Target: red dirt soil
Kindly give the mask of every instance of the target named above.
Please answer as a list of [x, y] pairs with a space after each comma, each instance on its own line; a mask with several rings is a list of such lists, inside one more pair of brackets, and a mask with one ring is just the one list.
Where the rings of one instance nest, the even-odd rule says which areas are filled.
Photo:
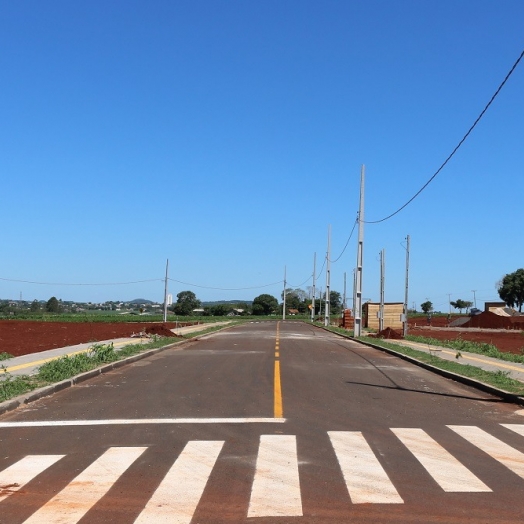
[[174, 323], [122, 323], [84, 322], [77, 323], [67, 322], [0, 320], [0, 353], [5, 352], [15, 356], [19, 356], [56, 348], [69, 346], [83, 343], [94, 342], [126, 337], [143, 332], [165, 336], [170, 332], [172, 336], [176, 336], [168, 330], [176, 327]]
[[[433, 316], [429, 327], [424, 317], [418, 317], [409, 320], [409, 335], [435, 338], [439, 340], [453, 340], [458, 338], [469, 341], [492, 344], [501, 351], [519, 354], [524, 346], [524, 333], [518, 329], [523, 325], [515, 319], [511, 322], [507, 317], [501, 317], [492, 313], [483, 313], [473, 317], [468, 323], [456, 328], [448, 328], [448, 321], [446, 316]], [[451, 321], [460, 318], [453, 314]], [[506, 329], [499, 329], [504, 325], [510, 326]]]

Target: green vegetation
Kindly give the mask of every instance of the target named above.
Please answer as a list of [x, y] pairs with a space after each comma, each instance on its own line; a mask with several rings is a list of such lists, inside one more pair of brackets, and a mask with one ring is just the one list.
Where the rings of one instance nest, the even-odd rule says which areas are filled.
[[[370, 339], [366, 337], [358, 337], [356, 340], [386, 348], [429, 364], [437, 368], [452, 372], [462, 376], [468, 377], [493, 386], [507, 392], [519, 395], [524, 395], [524, 384], [520, 381], [510, 378], [508, 372], [499, 371], [495, 372], [486, 371], [480, 368], [442, 359], [436, 356], [395, 343], [390, 343], [383, 339]], [[489, 344], [481, 344], [462, 340], [444, 341], [423, 337], [408, 336], [407, 340], [441, 346], [457, 350], [457, 354], [463, 351], [486, 355], [491, 357], [514, 362], [524, 363], [524, 355], [517, 355], [499, 352], [495, 347]], [[349, 337], [353, 336], [352, 332], [330, 325], [327, 330]], [[321, 326], [320, 322], [314, 324]]]
[[428, 300], [420, 305], [421, 308], [424, 313], [427, 314], [431, 312], [433, 310], [433, 306], [432, 302]]
[[522, 306], [524, 303], [524, 269], [520, 268], [513, 273], [507, 274], [503, 277], [501, 281], [497, 283], [497, 289], [500, 297], [509, 307], [518, 307], [519, 312], [522, 312]]
[[[411, 357], [423, 362], [430, 364], [435, 367], [455, 373], [459, 375], [471, 378], [493, 386], [507, 392], [519, 395], [524, 395], [524, 384], [518, 380], [512, 379], [508, 376], [508, 372], [499, 371], [495, 372], [486, 371], [475, 366], [460, 364], [454, 361], [445, 360], [427, 353], [393, 343], [389, 343], [382, 339], [373, 339], [373, 344], [380, 346]], [[370, 341], [364, 337], [360, 337], [358, 340], [369, 343]]]
[[271, 295], [267, 294], [261, 294], [254, 299], [252, 308], [253, 312], [253, 315], [270, 315], [276, 312], [278, 308], [278, 302], [276, 298]]
[[0, 361], [5, 360], [12, 358], [14, 356], [6, 352], [1, 352], [0, 355]]
[[462, 314], [462, 310], [466, 308], [466, 313], [473, 304], [473, 302], [460, 299], [456, 300], [458, 301], [450, 301], [450, 305], [456, 309], [459, 309], [460, 314]]
[[[467, 341], [460, 338], [452, 340], [447, 340], [443, 341], [432, 338], [415, 336], [407, 336], [406, 339], [411, 341], [418, 342], [430, 345], [446, 347], [457, 351], [461, 351], [485, 355], [486, 356], [506, 361], [520, 363], [524, 363], [524, 353], [519, 355], [500, 351], [492, 344]], [[523, 346], [524, 344], [524, 337], [523, 339]]]

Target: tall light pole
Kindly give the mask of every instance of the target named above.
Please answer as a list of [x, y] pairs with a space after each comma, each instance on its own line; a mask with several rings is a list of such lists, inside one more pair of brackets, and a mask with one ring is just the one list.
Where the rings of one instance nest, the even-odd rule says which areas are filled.
[[384, 302], [385, 296], [384, 298], [385, 278], [385, 249], [382, 249], [380, 253], [380, 295], [379, 318], [379, 333], [384, 329]]
[[329, 225], [328, 230], [328, 241], [326, 259], [326, 291], [325, 308], [325, 312], [324, 325], [328, 326], [330, 322], [330, 267], [331, 263], [330, 259], [331, 239], [331, 225]]
[[287, 269], [285, 265], [284, 272], [284, 281], [283, 300], [283, 320], [285, 320], [286, 304], [286, 284], [287, 286], [286, 277], [286, 271]]
[[312, 293], [311, 316], [311, 320], [313, 323], [315, 316], [315, 304], [316, 286], [315, 288], [316, 280], [316, 252], [314, 253], [313, 274], [313, 280]]
[[364, 191], [365, 167], [363, 164], [361, 168], [360, 185], [360, 195], [358, 219], [359, 227], [357, 253], [356, 276], [355, 310], [354, 315], [354, 336], [358, 337], [362, 336], [362, 282], [363, 260], [363, 249], [364, 227]]
[[477, 307], [476, 302], [476, 290], [472, 290], [474, 297], [474, 305], [475, 309]]
[[164, 301], [163, 322], [166, 323], [167, 321], [168, 295], [168, 272], [169, 262], [167, 258], [166, 267], [165, 279], [164, 300]]
[[403, 328], [403, 336], [406, 337], [408, 333], [408, 299], [409, 277], [409, 266], [410, 244], [410, 235], [407, 235], [406, 240], [406, 262], [405, 285], [404, 309]]

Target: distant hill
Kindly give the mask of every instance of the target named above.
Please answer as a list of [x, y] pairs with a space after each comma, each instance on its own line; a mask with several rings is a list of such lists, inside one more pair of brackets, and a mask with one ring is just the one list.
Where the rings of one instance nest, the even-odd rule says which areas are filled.
[[152, 304], [155, 302], [146, 299], [138, 298], [128, 302], [128, 303], [133, 304]]
[[219, 301], [202, 301], [202, 306], [204, 307], [208, 306], [212, 306], [224, 304], [228, 304], [235, 305], [240, 303], [244, 303], [250, 305], [252, 305], [253, 301], [251, 300], [221, 300]]

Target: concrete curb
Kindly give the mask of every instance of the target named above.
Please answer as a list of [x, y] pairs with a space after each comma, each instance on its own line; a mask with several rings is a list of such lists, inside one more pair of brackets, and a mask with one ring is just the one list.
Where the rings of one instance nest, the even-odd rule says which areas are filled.
[[442, 376], [475, 388], [503, 399], [505, 402], [518, 404], [524, 406], [524, 397], [499, 389], [494, 386], [484, 383], [480, 381], [439, 368], [389, 348], [386, 348], [376, 344], [362, 341], [351, 336], [335, 332], [328, 329], [324, 326], [316, 326], [329, 332], [340, 336], [372, 348], [377, 349], [398, 357], [411, 363]]
[[158, 348], [150, 349], [124, 359], [109, 363], [62, 381], [39, 388], [23, 394], [19, 396], [0, 403], [0, 416], [35, 401], [95, 377], [101, 374], [106, 373], [169, 349], [184, 345], [194, 341], [233, 327], [235, 326], [225, 326], [217, 330], [190, 338], [184, 339]]

